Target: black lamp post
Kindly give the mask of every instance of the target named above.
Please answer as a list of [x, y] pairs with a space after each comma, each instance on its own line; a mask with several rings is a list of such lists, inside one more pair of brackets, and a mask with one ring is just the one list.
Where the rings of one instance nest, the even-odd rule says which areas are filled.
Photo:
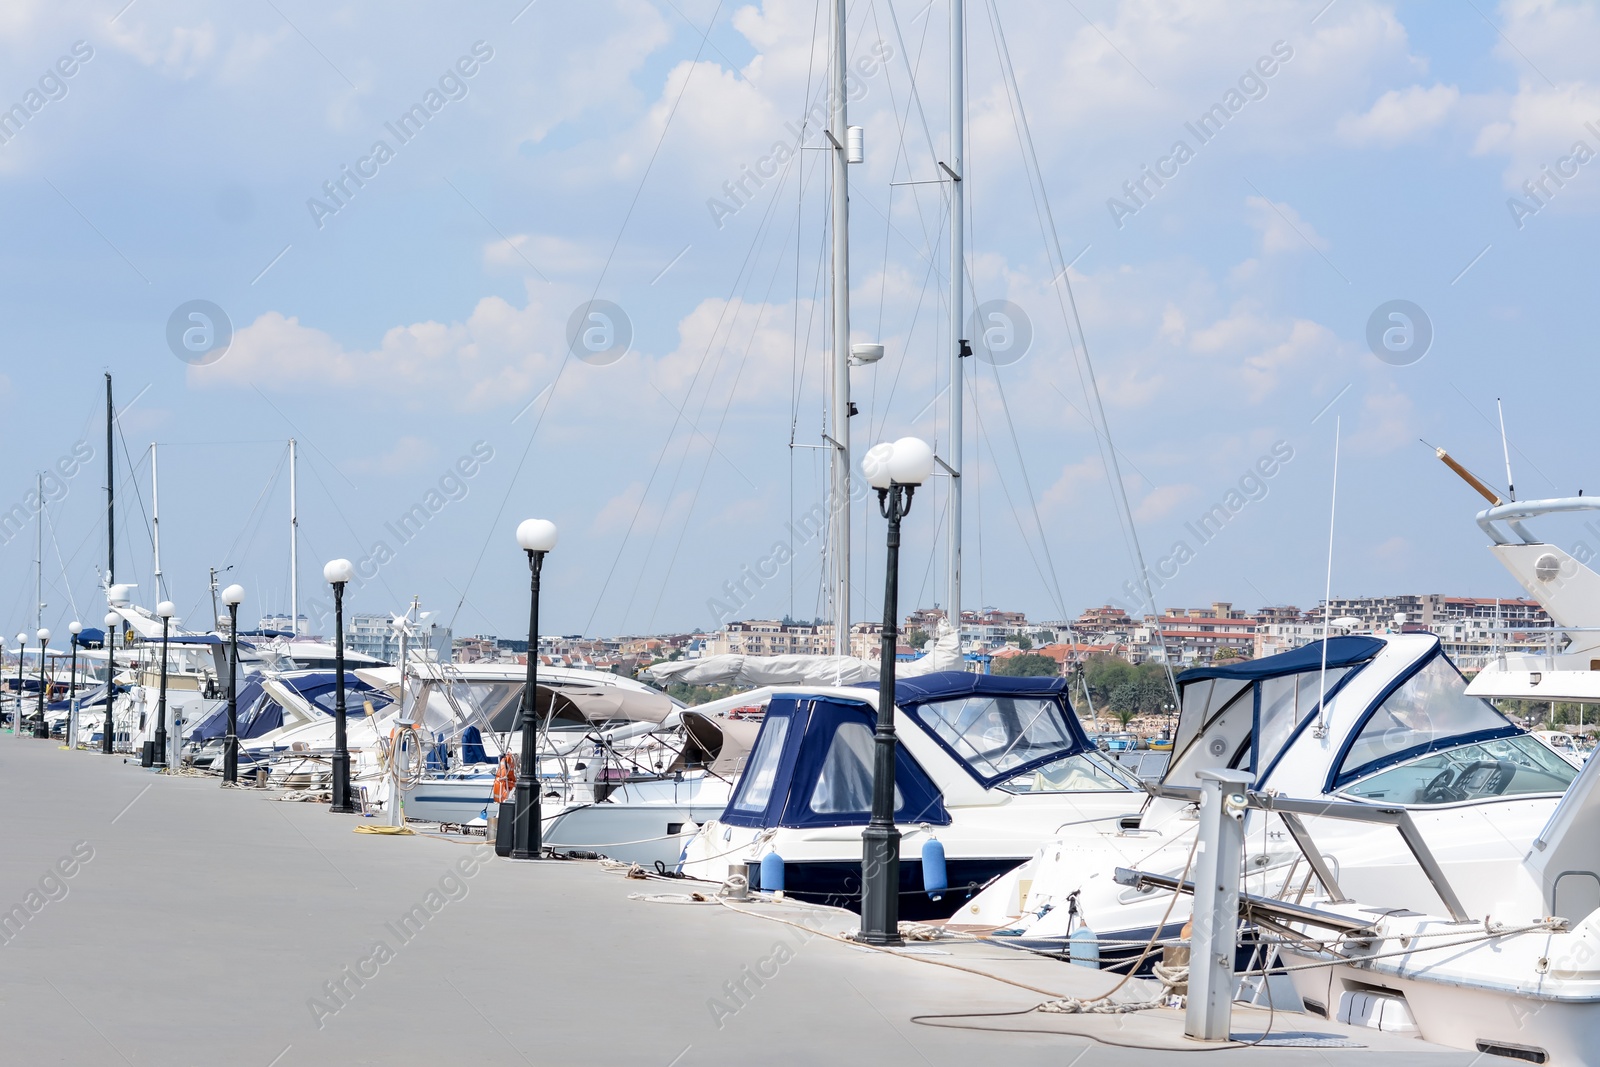
[[27, 636], [26, 632], [19, 632], [17, 636], [18, 646], [18, 671], [16, 689], [16, 703], [14, 719], [14, 732], [19, 733], [23, 730], [22, 714], [24, 687], [24, 665]]
[[50, 632], [47, 628], [40, 628], [36, 635], [40, 645], [39, 684], [37, 711], [34, 728], [34, 738], [49, 739], [50, 733], [45, 717], [46, 673], [46, 653]]
[[103, 754], [112, 754], [114, 750], [114, 701], [116, 693], [115, 686], [115, 660], [114, 653], [116, 632], [121, 620], [117, 613], [111, 612], [106, 615], [104, 622], [106, 627], [105, 646], [108, 655], [107, 686], [105, 701], [105, 720], [101, 749]]
[[244, 597], [245, 592], [242, 586], [233, 583], [222, 592], [222, 597], [229, 610], [230, 622], [230, 653], [229, 658], [227, 734], [225, 738], [223, 780], [224, 786], [236, 784], [238, 764], [237, 709], [238, 616], [238, 608]]
[[[863, 832], [861, 928], [856, 938], [865, 943], [882, 945], [899, 943], [898, 922], [900, 851], [901, 835], [895, 823], [895, 766], [897, 742], [894, 721], [895, 704], [898, 594], [898, 563], [902, 517], [908, 512], [915, 489], [932, 474], [935, 460], [932, 449], [918, 438], [906, 438], [874, 446], [863, 459], [863, 469], [878, 494], [881, 512], [888, 521], [883, 630], [881, 639], [879, 695], [874, 742], [872, 817]], [[837, 619], [835, 625], [848, 626], [848, 619]]]
[[342, 599], [345, 585], [354, 578], [354, 566], [349, 560], [341, 558], [328, 562], [323, 569], [324, 577], [333, 587], [336, 625], [335, 658], [336, 664], [335, 749], [332, 761], [332, 788], [330, 812], [352, 814], [355, 810], [351, 799], [350, 776], [350, 759], [347, 744], [347, 724], [344, 643], [342, 615]]
[[530, 569], [530, 615], [525, 689], [523, 694], [521, 752], [514, 794], [514, 812], [511, 859], [538, 859], [542, 850], [542, 827], [536, 746], [536, 697], [538, 622], [541, 571], [545, 555], [556, 546], [558, 535], [557, 527], [549, 520], [527, 519], [517, 527], [517, 541], [527, 555]]
[[69, 674], [69, 689], [67, 733], [67, 746], [75, 751], [78, 732], [76, 685], [76, 658], [82, 627], [81, 623], [75, 620], [69, 624], [69, 642], [71, 649], [71, 664]]
[[163, 601], [158, 604], [157, 611], [162, 620], [162, 638], [158, 696], [157, 725], [155, 737], [155, 750], [152, 766], [158, 770], [166, 770], [168, 766], [167, 750], [168, 738], [166, 725], [167, 719], [168, 652], [170, 619], [175, 612], [175, 605], [169, 601]]

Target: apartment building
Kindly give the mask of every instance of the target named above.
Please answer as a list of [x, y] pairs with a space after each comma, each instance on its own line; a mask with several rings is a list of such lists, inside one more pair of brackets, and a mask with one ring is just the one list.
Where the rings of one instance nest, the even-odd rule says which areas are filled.
[[1236, 608], [1229, 602], [1215, 602], [1208, 608], [1167, 608], [1160, 617], [1146, 616], [1129, 636], [1139, 661], [1164, 659], [1175, 666], [1211, 662], [1220, 649], [1236, 650], [1247, 656], [1254, 655], [1259, 618]]
[[735, 654], [765, 656], [800, 654], [805, 655], [829, 654], [832, 650], [832, 627], [770, 620], [743, 620], [728, 623], [707, 642], [706, 655]]

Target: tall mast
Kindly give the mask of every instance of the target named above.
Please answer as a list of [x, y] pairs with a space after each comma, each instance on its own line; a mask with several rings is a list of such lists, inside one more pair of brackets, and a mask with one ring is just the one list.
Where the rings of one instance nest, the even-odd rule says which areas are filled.
[[851, 556], [850, 551], [850, 409], [849, 357], [850, 351], [848, 214], [847, 104], [845, 83], [847, 70], [846, 27], [846, 0], [834, 0], [832, 19], [831, 108], [829, 136], [832, 153], [832, 312], [832, 400], [830, 405], [831, 455], [829, 504], [832, 511], [832, 538], [834, 653], [841, 656], [849, 654]]
[[[106, 457], [107, 561], [105, 579], [108, 597], [114, 580], [115, 540], [114, 505], [114, 461], [113, 434], [115, 417], [114, 412], [112, 378], [111, 373], [105, 372], [106, 398]], [[113, 734], [110, 709], [114, 706], [115, 691], [114, 668], [114, 651], [117, 626], [108, 626], [105, 640], [108, 653], [108, 673], [107, 718], [103, 751], [112, 752]]]
[[112, 377], [107, 371], [105, 375], [106, 395], [106, 455], [107, 475], [106, 496], [107, 518], [107, 562], [105, 580], [108, 587], [114, 582], [115, 536], [114, 511], [114, 457], [113, 442], [114, 416]]
[[42, 484], [42, 471], [37, 476], [37, 485], [36, 489], [39, 509], [36, 515], [36, 563], [35, 630], [42, 628], [42, 612], [44, 605], [42, 598], [42, 534], [46, 504]]
[[152, 442], [150, 447], [151, 455], [152, 495], [152, 532], [154, 559], [154, 579], [155, 589], [158, 600], [165, 599], [161, 565], [159, 529], [159, 499], [157, 443]]
[[296, 440], [292, 437], [289, 442], [290, 537], [291, 631], [294, 636], [299, 636], [298, 615], [298, 583], [297, 550], [298, 531], [296, 469]]
[[949, 338], [950, 350], [949, 435], [948, 598], [949, 621], [956, 631], [959, 650], [961, 615], [963, 495], [962, 479], [963, 457], [964, 381], [962, 355], [968, 344], [962, 339], [964, 303], [964, 1], [950, 0], [950, 160], [947, 166], [950, 193]]

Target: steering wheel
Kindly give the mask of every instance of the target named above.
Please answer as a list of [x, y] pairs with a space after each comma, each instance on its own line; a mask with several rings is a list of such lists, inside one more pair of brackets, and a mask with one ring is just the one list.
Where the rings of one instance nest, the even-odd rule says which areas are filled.
[[1432, 779], [1423, 790], [1422, 797], [1424, 803], [1445, 803], [1462, 799], [1454, 787], [1459, 769], [1448, 766]]

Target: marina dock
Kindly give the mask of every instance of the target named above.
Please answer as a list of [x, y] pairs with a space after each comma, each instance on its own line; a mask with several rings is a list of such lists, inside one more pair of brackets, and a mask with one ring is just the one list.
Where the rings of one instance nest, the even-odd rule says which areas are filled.
[[[281, 803], [279, 791], [219, 788], [215, 778], [154, 774], [131, 761], [0, 734], [0, 800], [6, 813], [0, 906], [0, 1064], [206, 1064], [275, 1067], [323, 1063], [624, 1064], [657, 1067], [748, 1063], [1121, 1064], [1185, 1062], [1181, 1011], [1089, 1016], [1028, 1012], [1050, 994], [1092, 998], [1116, 982], [1112, 975], [978, 943], [910, 943], [898, 957], [833, 939], [850, 927], [846, 913], [787, 905], [650, 902], [632, 895], [682, 896], [684, 882], [629, 879], [592, 861], [516, 862], [495, 858], [480, 837], [357, 835], [360, 818], [330, 815], [322, 803]], [[1209, 1051], [1204, 1062], [1413, 1064], [1469, 1065], [1482, 1057], [1308, 1016], [1240, 1007], [1234, 1014], [1234, 1037], [1262, 1045]]]

